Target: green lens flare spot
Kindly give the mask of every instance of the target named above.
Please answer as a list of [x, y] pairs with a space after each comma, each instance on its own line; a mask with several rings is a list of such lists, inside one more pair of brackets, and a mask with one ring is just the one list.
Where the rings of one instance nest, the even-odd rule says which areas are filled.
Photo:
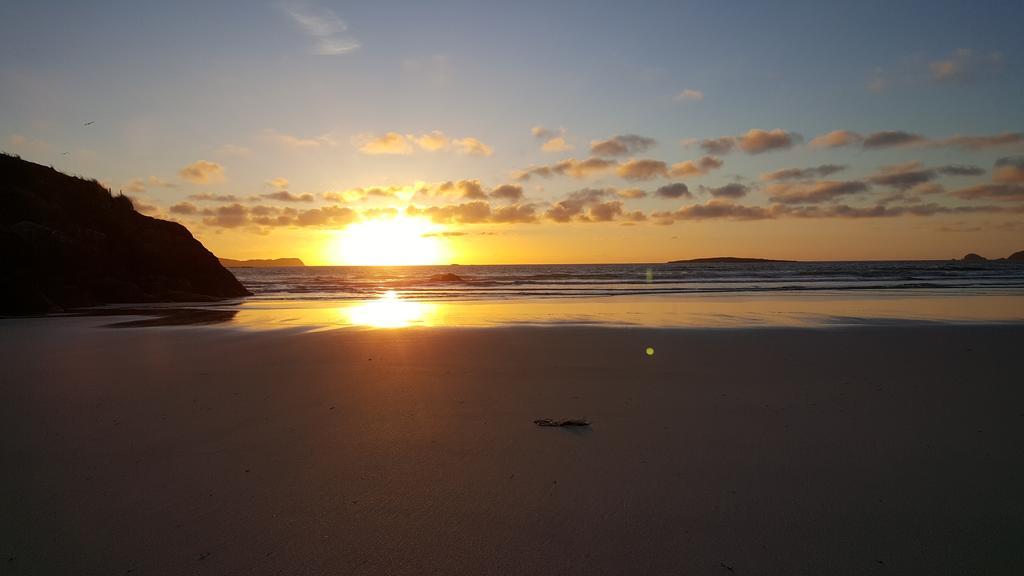
[[655, 351], [653, 347], [647, 347], [645, 351], [648, 356], [653, 356]]

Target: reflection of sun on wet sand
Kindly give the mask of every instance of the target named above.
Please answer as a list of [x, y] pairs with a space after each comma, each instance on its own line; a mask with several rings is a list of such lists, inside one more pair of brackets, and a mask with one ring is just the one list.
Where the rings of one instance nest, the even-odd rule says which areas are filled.
[[380, 298], [348, 307], [344, 311], [347, 315], [350, 324], [358, 326], [365, 326], [383, 328], [396, 328], [414, 325], [429, 325], [431, 314], [435, 309], [435, 304], [400, 299], [394, 291], [388, 291]]

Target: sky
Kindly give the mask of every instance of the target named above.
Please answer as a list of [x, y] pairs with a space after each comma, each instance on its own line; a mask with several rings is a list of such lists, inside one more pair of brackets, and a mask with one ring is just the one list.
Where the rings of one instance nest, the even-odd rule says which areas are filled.
[[722, 255], [816, 260], [951, 258], [970, 252], [1001, 258], [1024, 247], [1024, 4], [1013, 2], [384, 2], [35, 2], [0, 2], [0, 149], [90, 179], [131, 197], [140, 212], [181, 222], [216, 255], [233, 258], [300, 257], [309, 264], [650, 262]]

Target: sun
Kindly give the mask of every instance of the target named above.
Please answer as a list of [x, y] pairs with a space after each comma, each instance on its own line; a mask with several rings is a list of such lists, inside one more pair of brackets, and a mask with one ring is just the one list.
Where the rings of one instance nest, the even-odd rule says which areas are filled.
[[391, 219], [376, 219], [353, 224], [336, 234], [326, 248], [325, 260], [335, 264], [376, 266], [413, 265], [426, 265], [443, 263], [446, 258], [445, 246], [438, 235], [443, 227], [423, 218], [398, 217]]

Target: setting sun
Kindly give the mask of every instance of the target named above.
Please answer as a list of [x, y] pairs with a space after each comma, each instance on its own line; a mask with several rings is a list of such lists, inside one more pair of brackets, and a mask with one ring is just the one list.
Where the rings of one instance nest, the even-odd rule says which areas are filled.
[[326, 248], [325, 260], [334, 264], [355, 265], [426, 265], [443, 263], [446, 256], [445, 246], [437, 235], [443, 228], [426, 219], [400, 217], [392, 219], [370, 220], [353, 224], [336, 234]]

